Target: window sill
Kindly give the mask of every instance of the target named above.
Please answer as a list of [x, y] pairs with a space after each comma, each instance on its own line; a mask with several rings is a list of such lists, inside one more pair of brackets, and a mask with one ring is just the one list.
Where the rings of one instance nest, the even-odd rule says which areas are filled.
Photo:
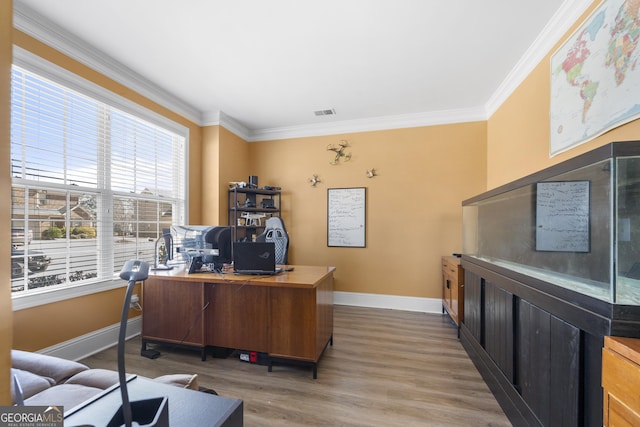
[[68, 286], [54, 290], [49, 290], [35, 291], [25, 294], [12, 297], [13, 311], [17, 311], [78, 297], [118, 288], [127, 286], [127, 283], [120, 280], [108, 280], [102, 282], [72, 286]]

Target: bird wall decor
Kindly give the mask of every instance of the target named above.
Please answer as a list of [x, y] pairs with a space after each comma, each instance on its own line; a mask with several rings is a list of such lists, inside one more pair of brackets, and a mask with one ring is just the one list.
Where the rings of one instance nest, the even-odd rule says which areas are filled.
[[321, 181], [318, 176], [314, 174], [310, 179], [309, 177], [309, 181], [311, 185], [311, 186], [315, 187], [317, 183], [321, 182]]
[[366, 171], [367, 176], [368, 178], [372, 178], [376, 176], [377, 176], [376, 171], [373, 167], [372, 169]]
[[347, 140], [341, 140], [336, 148], [335, 144], [330, 144], [326, 147], [328, 151], [333, 151], [335, 154], [334, 159], [329, 163], [333, 165], [339, 164], [338, 163], [341, 158], [345, 162], [351, 159], [351, 153], [345, 153], [345, 149], [350, 146]]

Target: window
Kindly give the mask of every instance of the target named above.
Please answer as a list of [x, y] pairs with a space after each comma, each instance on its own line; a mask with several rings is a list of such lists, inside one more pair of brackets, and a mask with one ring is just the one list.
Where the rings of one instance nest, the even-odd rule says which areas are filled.
[[[15, 64], [12, 71], [11, 128], [11, 166], [12, 184], [11, 219], [12, 268], [11, 283], [14, 296], [27, 295], [83, 285], [90, 287], [106, 281], [113, 282], [125, 261], [136, 258], [153, 262], [155, 242], [165, 228], [185, 221], [185, 192], [186, 130], [173, 123], [173, 129], [162, 126], [167, 119], [150, 120], [144, 114], [154, 119], [154, 113], [137, 114], [142, 108], [133, 106], [133, 114], [99, 98], [118, 97], [100, 88], [92, 87], [88, 94], [37, 74]], [[114, 104], [123, 103], [121, 98]]]

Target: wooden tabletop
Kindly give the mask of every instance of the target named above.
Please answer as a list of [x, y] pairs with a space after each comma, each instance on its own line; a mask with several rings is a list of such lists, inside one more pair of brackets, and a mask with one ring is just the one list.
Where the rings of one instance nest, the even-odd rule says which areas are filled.
[[170, 278], [175, 281], [198, 282], [221, 283], [235, 283], [265, 286], [285, 286], [313, 288], [324, 279], [328, 276], [333, 274], [335, 267], [329, 266], [312, 266], [296, 265], [278, 266], [283, 268], [292, 269], [292, 271], [284, 271], [280, 273], [272, 275], [246, 275], [234, 274], [232, 270], [221, 273], [210, 272], [189, 274], [185, 265], [180, 266], [176, 266], [171, 270], [151, 270], [149, 273], [149, 278]]

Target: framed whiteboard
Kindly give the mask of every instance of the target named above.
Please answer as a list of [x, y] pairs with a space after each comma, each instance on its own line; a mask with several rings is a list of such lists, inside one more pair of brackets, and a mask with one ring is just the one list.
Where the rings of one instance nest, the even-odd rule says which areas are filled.
[[543, 182], [537, 183], [536, 190], [536, 251], [575, 252], [590, 252], [590, 181], [564, 181], [562, 182]]
[[327, 216], [327, 246], [332, 247], [365, 247], [366, 225], [366, 188], [361, 187], [359, 188], [332, 188], [328, 189]]

